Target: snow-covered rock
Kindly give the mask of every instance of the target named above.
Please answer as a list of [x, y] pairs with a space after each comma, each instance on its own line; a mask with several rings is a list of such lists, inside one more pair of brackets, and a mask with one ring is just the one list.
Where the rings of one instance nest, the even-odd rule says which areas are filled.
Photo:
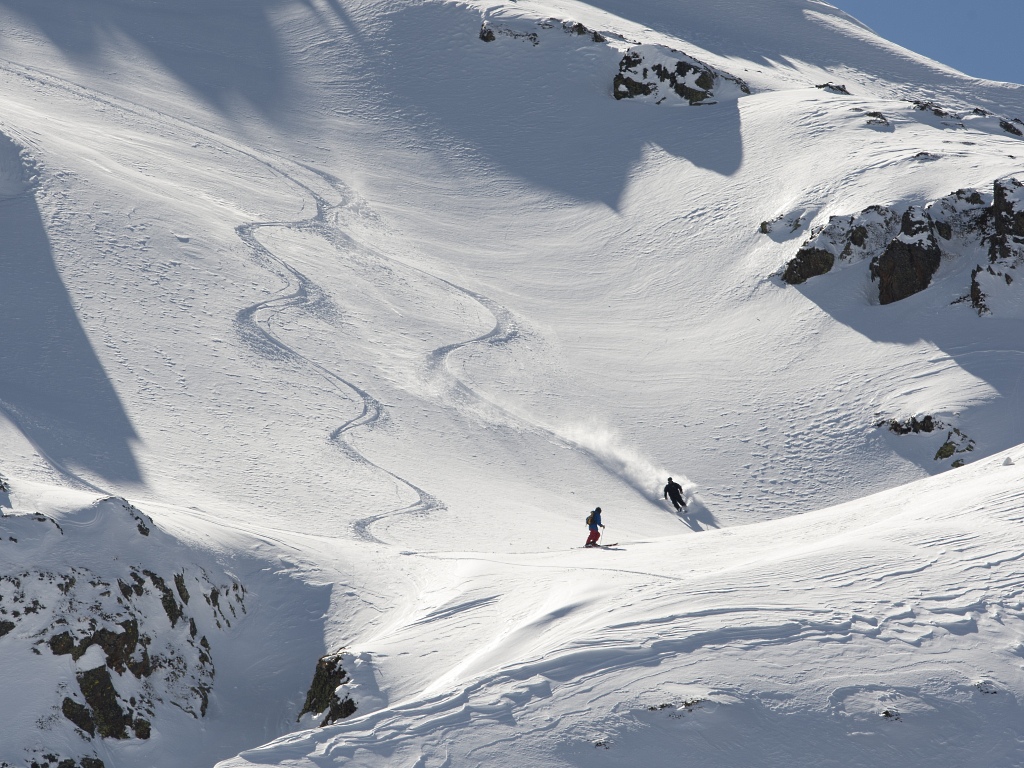
[[802, 283], [811, 278], [831, 271], [837, 260], [852, 263], [871, 258], [882, 251], [899, 232], [900, 218], [893, 210], [883, 206], [872, 206], [856, 215], [830, 217], [829, 221], [819, 232], [804, 243], [782, 273], [782, 280], [793, 285]]
[[707, 104], [719, 99], [734, 99], [750, 93], [750, 87], [739, 78], [716, 70], [704, 63], [679, 51], [655, 45], [642, 45], [629, 48], [623, 55], [613, 82], [613, 94], [616, 99], [638, 99], [658, 104], [683, 102], [689, 105]]
[[[228, 630], [246, 612], [244, 587], [224, 572], [203, 565], [130, 503], [118, 498], [109, 498], [67, 511], [58, 518], [14, 509], [0, 519], [0, 674], [14, 696], [5, 696], [0, 711], [6, 722], [24, 724], [5, 738], [0, 753], [0, 766], [44, 761], [43, 752], [84, 765], [91, 759], [99, 766], [107, 752], [103, 740], [149, 741], [154, 732], [183, 717], [197, 721], [205, 718], [216, 675], [216, 662], [209, 638]], [[46, 745], [41, 752], [29, 724], [35, 722]]]
[[942, 255], [935, 238], [934, 227], [930, 218], [921, 210], [911, 206], [902, 214], [899, 234], [888, 243], [883, 253], [871, 261], [870, 268], [872, 279], [879, 282], [879, 302], [884, 305], [905, 298], [927, 288], [940, 264]]
[[[960, 300], [968, 300], [981, 314], [990, 311], [986, 301], [987, 293], [1013, 284], [1013, 274], [1024, 258], [1024, 199], [1021, 195], [1022, 183], [1012, 176], [993, 181], [993, 192], [984, 192], [978, 189], [961, 189], [923, 205], [895, 206], [872, 205], [856, 215], [830, 217], [829, 221], [802, 244], [779, 276], [784, 282], [795, 285], [832, 271], [838, 263], [852, 264], [867, 259], [872, 280], [877, 282], [878, 302], [884, 305], [903, 299], [927, 289], [943, 261], [970, 260], [987, 256], [985, 265], [974, 268]], [[771, 231], [762, 225], [762, 233]]]

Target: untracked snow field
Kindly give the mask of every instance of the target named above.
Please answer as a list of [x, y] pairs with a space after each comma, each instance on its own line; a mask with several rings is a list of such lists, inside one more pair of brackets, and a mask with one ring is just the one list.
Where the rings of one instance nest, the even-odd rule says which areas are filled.
[[[1024, 378], [1024, 86], [975, 80], [885, 41], [842, 12], [818, 0], [451, 2], [440, 0], [0, 0], [0, 542], [0, 766], [273, 766], [718, 766], [1020, 764], [1024, 655], [1022, 495]], [[340, 652], [355, 713], [326, 727], [301, 710], [320, 656]], [[892, 303], [882, 293], [892, 253], [911, 253], [916, 288]], [[603, 507], [608, 549], [583, 550], [587, 512]], [[661, 496], [669, 475], [684, 484], [688, 514], [678, 515]]]

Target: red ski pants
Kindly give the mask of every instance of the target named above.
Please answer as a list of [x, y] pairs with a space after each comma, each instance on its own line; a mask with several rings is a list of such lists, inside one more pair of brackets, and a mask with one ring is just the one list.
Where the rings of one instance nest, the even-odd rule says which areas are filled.
[[595, 529], [590, 531], [588, 538], [586, 542], [587, 545], [594, 543], [595, 544], [597, 543], [601, 535], [599, 530]]

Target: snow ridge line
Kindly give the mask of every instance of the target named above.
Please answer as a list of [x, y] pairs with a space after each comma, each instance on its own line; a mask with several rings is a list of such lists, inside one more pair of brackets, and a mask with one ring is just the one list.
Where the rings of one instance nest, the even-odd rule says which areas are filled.
[[[460, 740], [460, 731], [470, 725], [479, 730], [482, 720], [498, 725], [517, 722], [514, 714], [533, 702], [555, 696], [555, 685], [586, 689], [595, 680], [622, 670], [657, 667], [663, 660], [712, 648], [732, 647], [744, 650], [803, 641], [834, 642], [856, 634], [874, 636], [874, 628], [854, 629], [850, 620], [830, 622], [780, 616], [775, 622], [729, 626], [708, 630], [697, 629], [678, 637], [657, 637], [638, 642], [622, 638], [606, 638], [547, 653], [538, 653], [511, 666], [476, 677], [452, 691], [403, 701], [389, 707], [345, 720], [321, 730], [289, 734], [256, 749], [243, 751], [225, 766], [262, 766], [277, 765], [301, 755], [322, 754], [335, 764], [353, 760], [360, 750], [395, 752], [410, 742], [426, 748], [422, 740], [429, 739], [429, 746], [443, 748]], [[314, 765], [308, 757], [297, 765]], [[556, 730], [558, 722], [551, 722], [545, 727]]]

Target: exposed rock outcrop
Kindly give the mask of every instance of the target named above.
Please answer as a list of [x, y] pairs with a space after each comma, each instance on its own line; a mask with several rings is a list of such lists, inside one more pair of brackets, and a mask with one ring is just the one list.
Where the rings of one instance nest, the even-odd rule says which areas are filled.
[[843, 84], [837, 84], [830, 82], [814, 86], [817, 88], [836, 95], [851, 95], [851, 94], [847, 87]]
[[790, 284], [800, 284], [811, 278], [824, 274], [832, 270], [837, 260], [852, 263], [869, 257], [883, 249], [898, 233], [899, 217], [891, 209], [880, 206], [871, 206], [855, 216], [834, 216], [830, 218], [828, 224], [804, 243], [782, 273], [782, 280]]
[[793, 285], [800, 284], [813, 277], [825, 274], [831, 270], [835, 262], [835, 256], [827, 250], [814, 247], [806, 247], [800, 249], [795, 257], [790, 261], [782, 274], [782, 280]]
[[925, 415], [918, 419], [917, 415], [902, 421], [895, 419], [879, 422], [876, 426], [880, 427], [887, 426], [890, 431], [898, 435], [917, 434], [922, 433], [930, 433], [943, 426], [941, 422], [937, 422], [932, 415]]
[[[657, 103], [683, 103], [691, 105], [712, 104], [723, 98], [735, 98], [750, 93], [750, 89], [744, 81], [681, 52], [661, 45], [649, 44], [636, 44], [626, 50], [619, 61], [618, 72], [612, 77], [612, 94], [616, 100], [640, 98]], [[563, 33], [576, 37], [584, 37], [597, 44], [609, 44], [607, 36], [576, 21], [550, 18], [531, 21], [524, 19], [509, 19], [503, 17], [499, 20], [483, 20], [478, 35], [481, 41], [491, 43], [502, 37], [526, 41], [537, 47], [551, 30], [561, 29]], [[623, 42], [624, 38], [615, 34], [617, 41]]]
[[[5, 663], [17, 665], [22, 657], [55, 657], [53, 666], [58, 683], [52, 691], [34, 691], [32, 701], [52, 701], [41, 733], [62, 728], [80, 745], [78, 753], [30, 757], [37, 765], [102, 766], [95, 754], [82, 756], [97, 739], [148, 740], [159, 717], [174, 717], [183, 712], [197, 719], [205, 717], [216, 673], [208, 634], [229, 625], [245, 611], [245, 589], [225, 574], [212, 578], [206, 568], [185, 560], [169, 567], [167, 558], [179, 549], [175, 541], [155, 528], [152, 521], [123, 499], [110, 498], [76, 512], [87, 523], [66, 531], [51, 518], [37, 514], [11, 514], [0, 517], [1, 543], [8, 564], [21, 563], [0, 575], [0, 653]], [[98, 554], [79, 566], [82, 551], [117, 551], [117, 558]], [[206, 603], [189, 598], [202, 594]]]
[[322, 719], [319, 725], [323, 727], [350, 716], [357, 710], [356, 704], [347, 694], [343, 696], [338, 695], [339, 688], [351, 679], [343, 666], [345, 653], [339, 652], [321, 657], [318, 661], [312, 682], [308, 691], [303, 708], [298, 715], [297, 722], [306, 714], [312, 714]]
[[[987, 262], [974, 268], [964, 295], [956, 301], [969, 302], [980, 315], [990, 311], [988, 292], [1014, 283], [1014, 270], [1024, 263], [1024, 183], [1010, 177], [994, 181], [992, 192], [962, 189], [922, 206], [895, 207], [873, 206], [851, 216], [832, 216], [825, 226], [814, 230], [781, 272], [783, 282], [796, 285], [834, 270], [839, 265], [869, 259], [869, 275], [878, 285], [878, 302], [887, 304], [904, 299], [927, 288], [943, 261], [987, 254]], [[771, 221], [760, 227], [766, 235], [773, 231]]]
[[1002, 119], [1000, 122], [1000, 127], [1007, 132], [1018, 137], [1024, 137], [1024, 132], [1016, 123], [1020, 123], [1020, 120], [1012, 121]]
[[[969, 437], [956, 427], [952, 427], [947, 432], [946, 440], [937, 451], [933, 460], [940, 461], [945, 460], [953, 457], [958, 454], [972, 452], [976, 445], [974, 440]], [[951, 467], [955, 468], [964, 465], [964, 458], [956, 459], [951, 463]]]
[[540, 33], [544, 31], [559, 28], [565, 33], [570, 35], [589, 38], [593, 43], [607, 43], [606, 37], [599, 32], [590, 29], [581, 23], [573, 21], [550, 18], [533, 22], [528, 28], [523, 28], [519, 25], [513, 26], [514, 22], [500, 22], [486, 21], [482, 22], [478, 38], [484, 42], [495, 42], [499, 36], [528, 41], [534, 46], [539, 45], [541, 40]]
[[750, 89], [741, 79], [717, 70], [702, 62], [679, 51], [656, 45], [639, 45], [627, 50], [620, 61], [619, 70], [613, 81], [613, 95], [618, 100], [630, 98], [645, 98], [661, 105], [668, 100], [681, 100], [690, 105], [706, 104], [717, 98], [732, 97], [750, 93]]
[[931, 113], [935, 116], [941, 118], [959, 118], [956, 114], [943, 108], [932, 102], [921, 100], [912, 100], [911, 102], [917, 111], [926, 111]]
[[532, 31], [526, 32], [518, 30], [505, 26], [493, 25], [485, 21], [482, 23], [479, 35], [480, 40], [487, 42], [494, 42], [499, 35], [516, 39], [526, 40], [535, 46], [539, 45], [540, 39], [537, 33]]
[[590, 38], [593, 42], [602, 43], [606, 42], [606, 37], [599, 32], [591, 30], [584, 25], [578, 22], [569, 21], [565, 21], [561, 23], [563, 30], [568, 34], [579, 36], [585, 36]]
[[935, 238], [934, 227], [930, 218], [917, 208], [911, 207], [902, 216], [900, 234], [888, 244], [884, 252], [870, 263], [871, 278], [879, 282], [879, 303], [888, 304], [903, 299], [927, 288], [941, 261], [941, 253]]
[[[929, 415], [915, 416], [903, 420], [893, 419], [879, 421], [875, 426], [879, 428], [887, 428], [890, 432], [901, 436], [913, 434], [930, 434], [934, 432], [946, 432], [946, 436], [933, 457], [935, 461], [943, 461], [953, 458], [959, 454], [971, 453], [975, 448], [975, 441], [962, 432], [959, 428], [949, 425]], [[964, 465], [964, 458], [956, 458], [950, 465], [951, 469]]]
[[777, 242], [782, 242], [795, 237], [800, 230], [804, 228], [807, 217], [807, 212], [791, 212], [780, 215], [771, 220], [762, 221], [759, 226], [759, 231], [763, 234], [768, 235]]
[[998, 179], [994, 184], [994, 193], [991, 211], [992, 234], [989, 239], [989, 260], [993, 263], [1002, 261], [1008, 266], [1019, 264], [1024, 258], [1024, 184], [1014, 178]]

